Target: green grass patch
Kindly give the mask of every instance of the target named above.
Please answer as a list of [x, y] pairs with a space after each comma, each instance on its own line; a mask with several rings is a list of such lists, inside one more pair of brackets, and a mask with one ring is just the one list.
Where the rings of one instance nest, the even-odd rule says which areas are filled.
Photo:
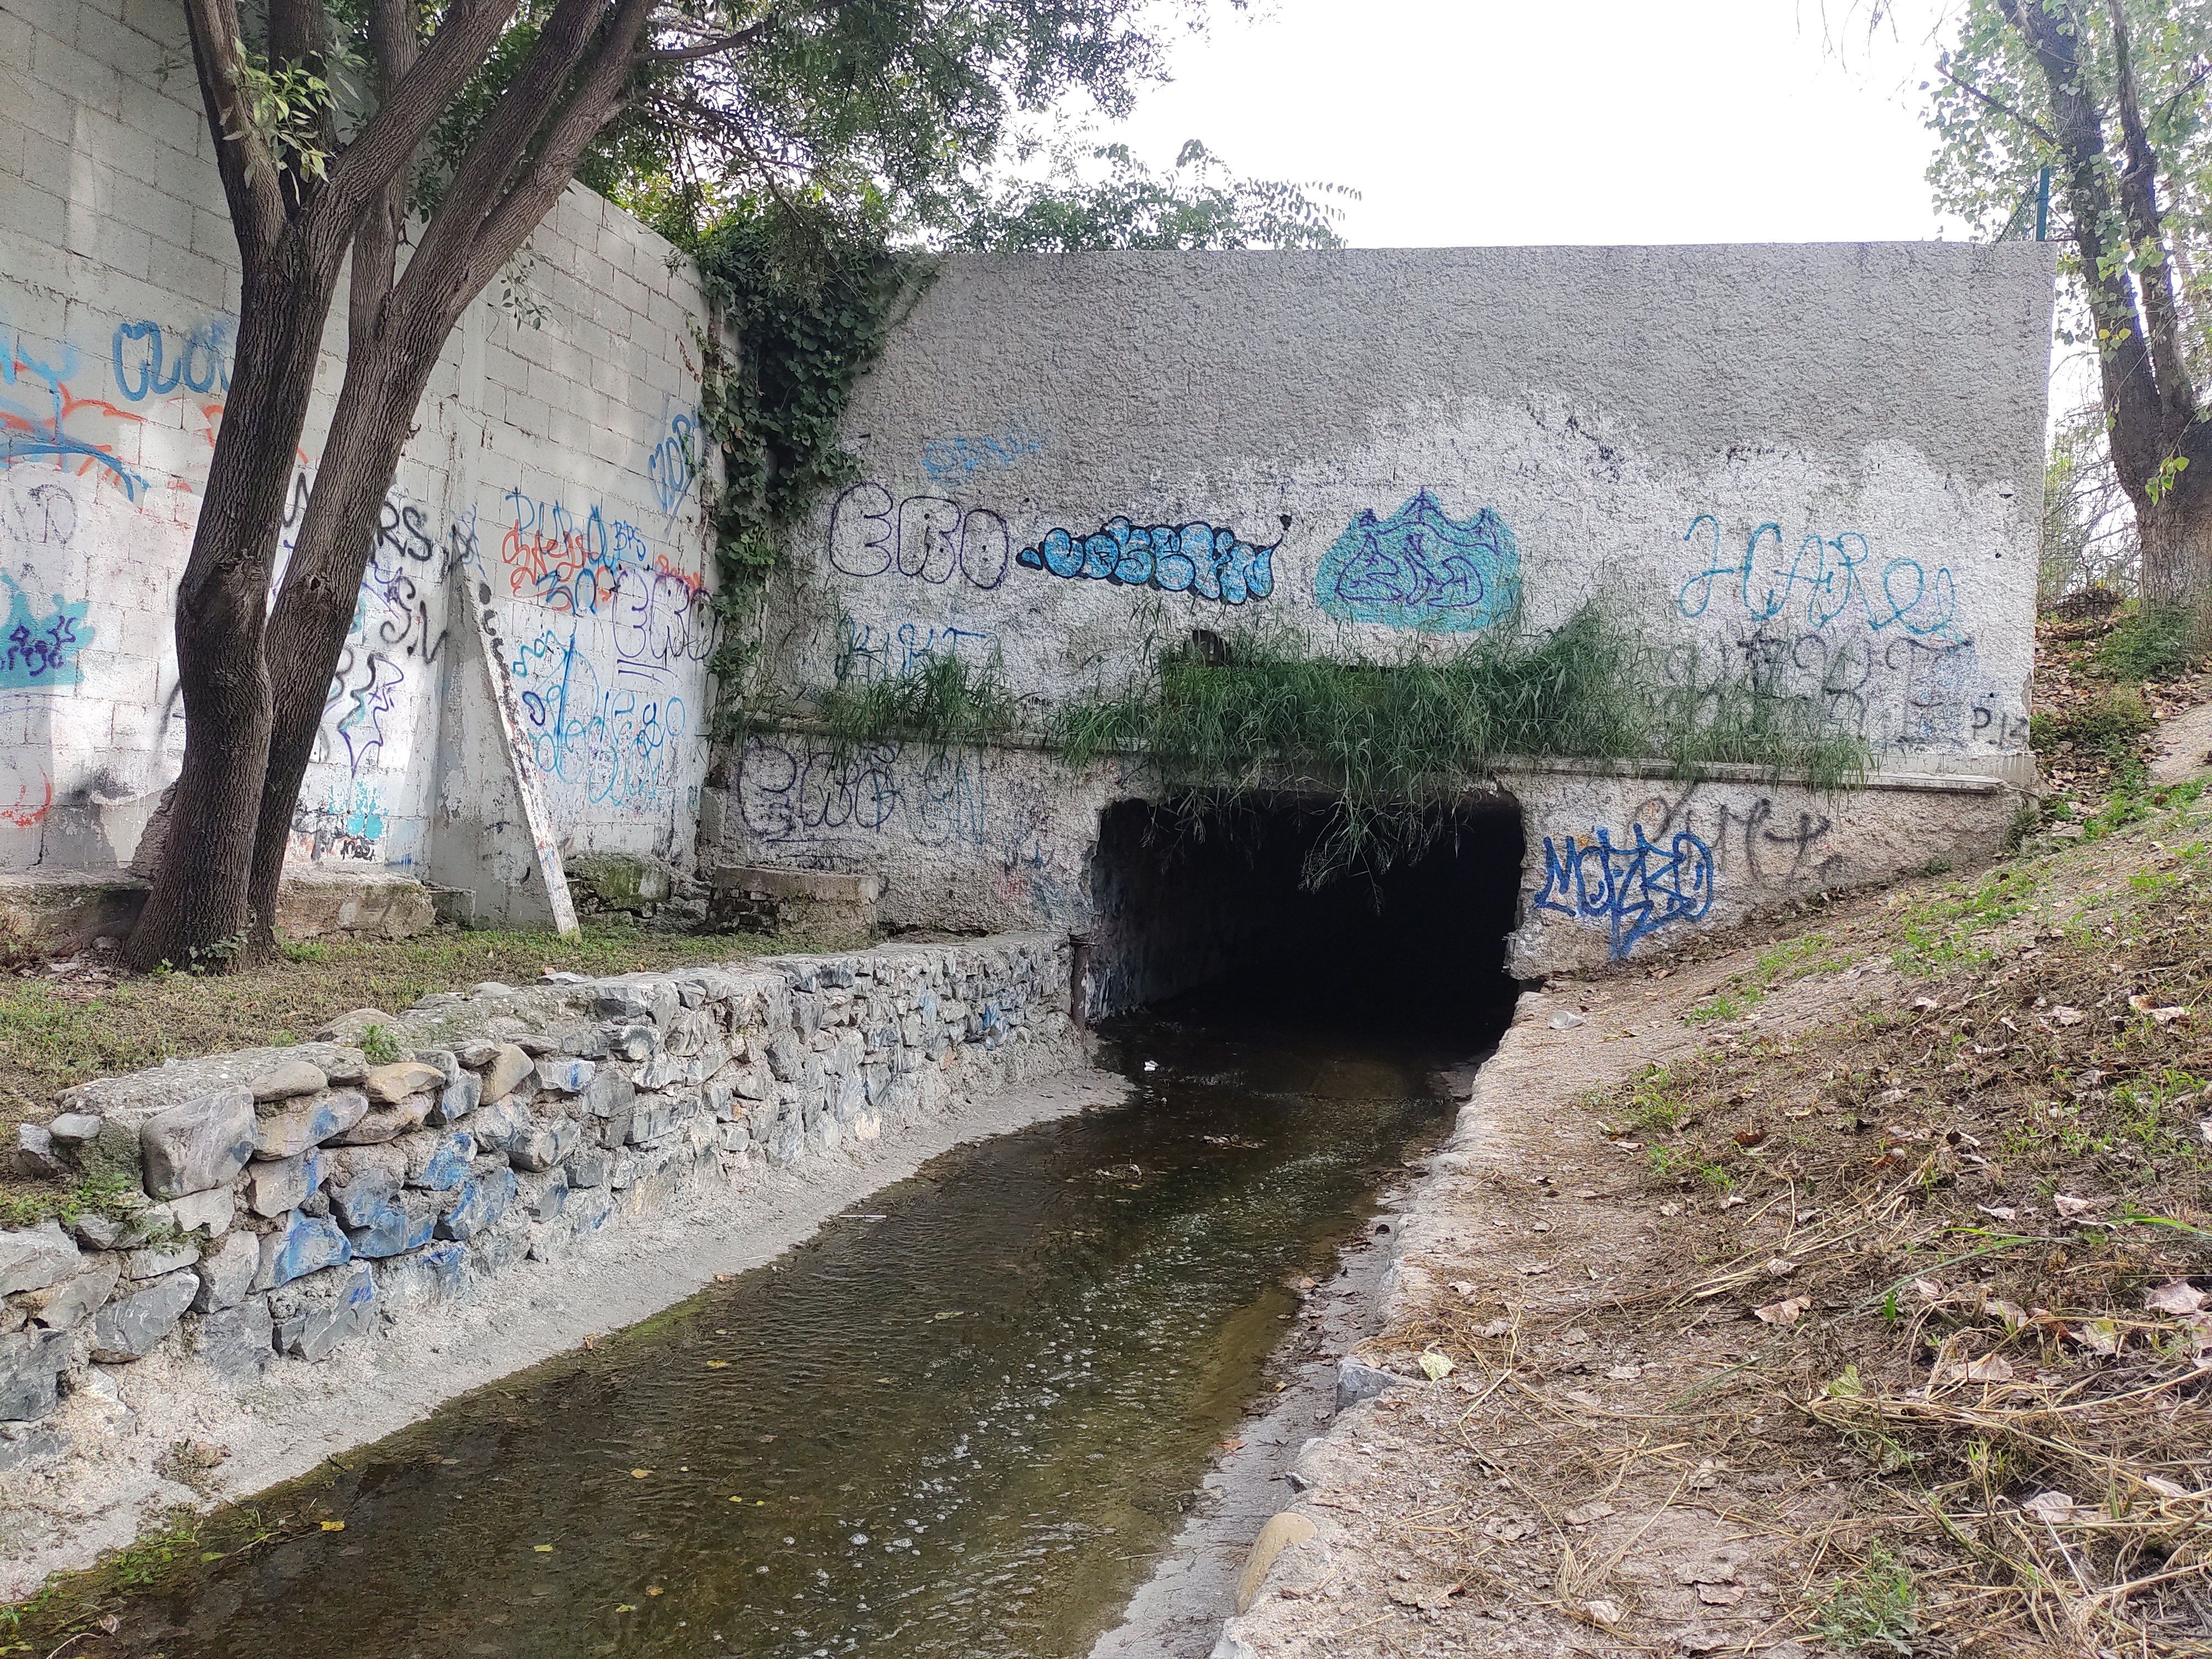
[[1694, 1027], [1739, 1018], [1778, 988], [1816, 973], [1839, 970], [1856, 961], [1856, 952], [1839, 949], [1828, 934], [1816, 931], [1796, 939], [1784, 940], [1759, 953], [1750, 968], [1731, 977], [1720, 989], [1685, 1012], [1684, 1024]]
[[2172, 605], [2147, 605], [2117, 622], [2096, 655], [2096, 670], [2110, 678], [2130, 681], [2163, 680], [2183, 674], [2203, 653], [2203, 633], [2189, 606]]
[[2084, 708], [2069, 714], [2039, 714], [2030, 716], [2030, 743], [2038, 754], [2051, 754], [2066, 745], [2100, 750], [2117, 759], [2132, 758], [2142, 738], [2154, 728], [2156, 722], [2138, 690], [2130, 686], [2115, 686], [2088, 702]]
[[854, 659], [840, 660], [838, 684], [816, 697], [816, 714], [828, 730], [836, 765], [848, 764], [864, 748], [888, 741], [919, 743], [937, 752], [983, 747], [1004, 738], [1014, 731], [1020, 707], [997, 658], [978, 666], [950, 653], [930, 653], [903, 675], [864, 678], [854, 672]]
[[1844, 1654], [1892, 1653], [1910, 1656], [1917, 1652], [1918, 1589], [1910, 1567], [1884, 1544], [1874, 1543], [1864, 1565], [1833, 1581], [1828, 1591], [1810, 1611], [1809, 1628], [1822, 1639], [1827, 1652]]

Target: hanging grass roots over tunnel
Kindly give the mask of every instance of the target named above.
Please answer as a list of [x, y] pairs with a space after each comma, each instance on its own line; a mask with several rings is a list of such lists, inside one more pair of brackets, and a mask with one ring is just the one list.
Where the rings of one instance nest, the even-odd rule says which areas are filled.
[[1065, 704], [1052, 718], [1047, 741], [1073, 767], [1115, 754], [1142, 757], [1180, 790], [1182, 810], [1198, 815], [1219, 811], [1253, 792], [1313, 792], [1335, 797], [1334, 812], [1306, 860], [1303, 881], [1311, 889], [1350, 874], [1376, 874], [1425, 848], [1442, 829], [1444, 801], [1506, 758], [1666, 759], [1685, 777], [1704, 764], [1738, 763], [1803, 775], [1816, 787], [1837, 787], [1866, 771], [1869, 749], [1814, 700], [1778, 695], [1750, 678], [1703, 675], [1693, 648], [1666, 658], [1593, 601], [1550, 632], [1527, 630], [1511, 618], [1452, 653], [1394, 662], [1326, 657], [1299, 635], [1264, 629], [1170, 651], [1129, 689]]

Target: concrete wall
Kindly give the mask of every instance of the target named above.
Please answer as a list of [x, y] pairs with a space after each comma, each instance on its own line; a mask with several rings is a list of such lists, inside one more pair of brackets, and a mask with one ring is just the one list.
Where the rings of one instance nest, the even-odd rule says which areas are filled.
[[[1117, 686], [1194, 630], [1285, 629], [1338, 653], [1394, 658], [1449, 649], [1494, 624], [1516, 594], [1537, 628], [1597, 597], [1660, 647], [1680, 688], [1741, 676], [1816, 705], [1866, 738], [1886, 776], [1960, 779], [1957, 839], [1976, 847], [1998, 834], [2033, 765], [2026, 743], [2052, 271], [2049, 249], [1915, 245], [954, 258], [861, 385], [844, 428], [865, 477], [821, 509], [772, 615], [771, 659], [792, 685], [902, 674], [930, 652], [1000, 661], [1036, 718], [1068, 694]], [[729, 758], [705, 835], [726, 860], [883, 872], [890, 920], [985, 927], [1091, 925], [1098, 808], [1157, 788], [1127, 772], [1071, 778], [1036, 756], [935, 757], [889, 744], [840, 768], [820, 742], [792, 732], [756, 738]], [[1711, 863], [1749, 836], [1753, 869], [1711, 872], [1719, 890], [1677, 902], [1621, 947], [1807, 884], [1848, 884], [1959, 852], [1946, 824], [1889, 789], [1850, 805], [1739, 777], [1701, 787]], [[1591, 874], [1594, 837], [1613, 854], [1687, 831], [1680, 811], [1639, 812], [1652, 789], [1543, 771], [1504, 780], [1525, 812], [1523, 966], [1578, 960], [1613, 923], [1549, 908], [1545, 849]]]
[[[455, 674], [455, 632], [473, 624], [451, 595], [467, 588], [488, 596], [521, 709], [520, 746], [536, 765], [562, 842], [688, 861], [705, 756], [710, 577], [689, 450], [700, 386], [694, 337], [705, 319], [694, 270], [662, 240], [590, 192], [574, 187], [534, 235], [526, 257], [467, 314], [433, 378], [378, 536], [295, 821], [296, 861], [428, 872], [441, 818], [469, 856], [488, 831], [471, 804], [493, 785], [477, 760], [441, 778], [441, 708], [449, 749], [477, 681]], [[111, 871], [128, 862], [184, 741], [172, 641], [173, 605], [226, 395], [239, 286], [234, 245], [176, 0], [11, 0], [0, 16], [0, 576], [10, 616], [0, 628], [0, 872]], [[343, 299], [336, 307], [286, 521], [297, 523], [343, 367]]]

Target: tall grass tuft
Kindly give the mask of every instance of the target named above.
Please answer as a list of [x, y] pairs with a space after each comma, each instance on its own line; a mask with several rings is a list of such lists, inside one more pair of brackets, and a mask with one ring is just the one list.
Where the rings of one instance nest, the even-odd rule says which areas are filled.
[[1425, 848], [1442, 830], [1448, 799], [1505, 757], [1671, 758], [1683, 773], [1715, 762], [1746, 762], [1837, 785], [1866, 769], [1869, 750], [1808, 703], [1734, 684], [1677, 692], [1645, 644], [1593, 602], [1547, 634], [1503, 623], [1449, 654], [1401, 662], [1327, 658], [1297, 635], [1255, 629], [1214, 650], [1175, 649], [1127, 690], [1064, 704], [1053, 717], [1047, 739], [1074, 767], [1112, 754], [1140, 757], [1179, 789], [1182, 810], [1197, 817], [1218, 812], [1256, 793], [1310, 792], [1331, 797], [1333, 808], [1302, 872], [1310, 888], [1354, 872], [1375, 875]]
[[931, 653], [902, 675], [865, 680], [848, 676], [816, 698], [816, 713], [829, 735], [836, 765], [848, 765], [864, 747], [882, 741], [915, 742], [937, 752], [985, 747], [1013, 733], [1020, 706], [997, 658], [978, 666], [950, 653]]

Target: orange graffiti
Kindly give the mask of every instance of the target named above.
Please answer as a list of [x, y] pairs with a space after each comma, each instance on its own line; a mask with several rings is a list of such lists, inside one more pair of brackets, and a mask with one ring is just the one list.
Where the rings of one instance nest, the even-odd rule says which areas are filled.
[[34, 807], [28, 805], [27, 786], [19, 787], [18, 799], [13, 806], [0, 807], [0, 820], [19, 828], [33, 828], [46, 817], [52, 804], [53, 792], [50, 775], [43, 775], [44, 799]]

